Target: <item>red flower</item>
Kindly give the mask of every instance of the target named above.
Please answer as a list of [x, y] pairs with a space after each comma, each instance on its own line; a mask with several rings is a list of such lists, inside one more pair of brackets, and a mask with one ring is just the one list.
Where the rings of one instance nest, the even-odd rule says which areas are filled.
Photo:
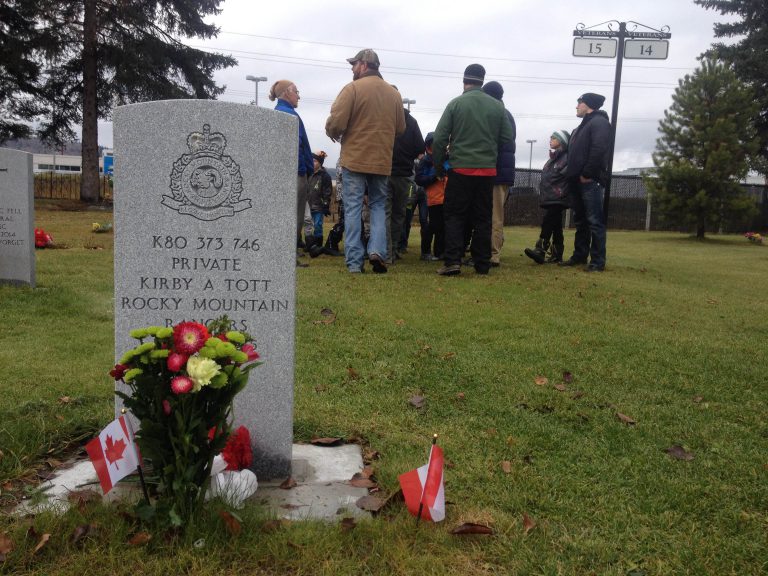
[[53, 242], [52, 237], [42, 229], [35, 228], [34, 232], [35, 240], [35, 248], [44, 248], [50, 246]]
[[116, 380], [122, 380], [126, 372], [129, 368], [129, 366], [120, 364], [116, 364], [113, 369], [108, 374]]
[[227, 465], [227, 470], [242, 470], [251, 466], [253, 457], [249, 432], [246, 427], [241, 426], [231, 434], [221, 454]]
[[252, 343], [247, 343], [242, 346], [241, 351], [248, 355], [248, 361], [252, 361], [260, 359], [260, 355], [256, 352], [255, 347]]
[[164, 399], [162, 402], [162, 406], [164, 414], [167, 416], [171, 414], [171, 406], [169, 401]]
[[175, 376], [171, 381], [171, 387], [172, 391], [176, 394], [183, 394], [187, 393], [191, 391], [194, 385], [192, 379], [186, 376]]
[[183, 322], [174, 327], [173, 334], [174, 344], [176, 351], [189, 356], [193, 355], [202, 348], [209, 337], [208, 329], [203, 325], [195, 322]]
[[181, 370], [187, 362], [188, 358], [187, 356], [176, 352], [173, 352], [169, 354], [167, 361], [167, 366], [169, 370], [173, 372], [177, 372]]

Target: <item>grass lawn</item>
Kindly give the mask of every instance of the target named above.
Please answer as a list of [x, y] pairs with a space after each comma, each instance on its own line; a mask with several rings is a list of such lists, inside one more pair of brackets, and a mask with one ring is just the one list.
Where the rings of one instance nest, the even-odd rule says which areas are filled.
[[[121, 507], [84, 506], [65, 515], [0, 519], [0, 553], [4, 537], [14, 542], [0, 573], [55, 575], [108, 574], [281, 574], [304, 575], [410, 574], [661, 575], [754, 575], [768, 573], [768, 353], [768, 246], [752, 245], [740, 236], [715, 236], [702, 243], [678, 234], [608, 231], [608, 271], [597, 274], [532, 263], [521, 251], [535, 242], [537, 230], [508, 228], [502, 266], [483, 278], [469, 272], [453, 279], [436, 276], [437, 264], [418, 261], [418, 228], [412, 236], [411, 252], [385, 275], [348, 275], [340, 258], [320, 257], [298, 272], [295, 441], [307, 441], [314, 435], [354, 438], [381, 455], [372, 463], [384, 496], [398, 490], [397, 475], [425, 462], [431, 435], [437, 432], [446, 455], [447, 521], [417, 526], [399, 502], [353, 529], [313, 522], [273, 525], [257, 506], [241, 511], [242, 534], [230, 536], [217, 513], [176, 539], [157, 534], [143, 547], [127, 543], [138, 528]], [[90, 437], [112, 417], [112, 385], [107, 373], [113, 362], [112, 234], [91, 234], [91, 222], [111, 221], [110, 213], [50, 211], [38, 208], [36, 222], [68, 249], [37, 251], [37, 289], [0, 286], [0, 504], [9, 507], [47, 469]], [[465, 521], [492, 526], [493, 536], [453, 536], [450, 531]], [[73, 530], [86, 523], [99, 526], [91, 537], [73, 542]], [[324, 307], [334, 310], [335, 323], [317, 323]], [[664, 451], [676, 445], [693, 459], [677, 459]], [[427, 398], [423, 409], [408, 404], [414, 394]], [[524, 513], [536, 523], [528, 532], [523, 527]], [[41, 533], [51, 538], [35, 553]]]

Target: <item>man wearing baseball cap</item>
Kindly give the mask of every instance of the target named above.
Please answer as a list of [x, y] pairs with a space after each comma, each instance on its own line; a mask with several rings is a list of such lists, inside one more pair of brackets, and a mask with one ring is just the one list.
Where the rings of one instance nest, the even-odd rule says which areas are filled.
[[577, 99], [576, 115], [583, 121], [572, 133], [568, 145], [568, 164], [566, 175], [569, 179], [574, 221], [576, 228], [573, 255], [568, 259], [558, 264], [562, 266], [575, 266], [589, 263], [585, 270], [589, 272], [602, 272], [606, 267], [606, 230], [603, 208], [604, 187], [608, 176], [607, 170], [611, 141], [611, 128], [608, 116], [601, 108], [605, 101], [605, 96], [593, 93], [586, 93]]
[[343, 87], [333, 104], [326, 125], [326, 134], [334, 141], [341, 141], [340, 163], [342, 170], [346, 233], [344, 244], [347, 269], [353, 273], [363, 272], [365, 248], [362, 243], [361, 218], [364, 194], [367, 186], [370, 215], [370, 235], [367, 251], [374, 273], [385, 273], [387, 254], [386, 208], [388, 190], [388, 178], [391, 172], [394, 138], [405, 131], [405, 120], [401, 96], [390, 84], [384, 81], [379, 71], [380, 62], [377, 53], [371, 49], [363, 49], [347, 61], [352, 65], [353, 81]]

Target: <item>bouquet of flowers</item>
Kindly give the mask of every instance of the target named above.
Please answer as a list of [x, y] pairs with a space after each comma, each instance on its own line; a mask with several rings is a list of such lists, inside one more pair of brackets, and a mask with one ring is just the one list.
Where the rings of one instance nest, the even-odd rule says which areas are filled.
[[754, 243], [762, 244], [763, 240], [762, 236], [758, 233], [754, 232], [748, 232], [743, 235], [751, 242]]
[[225, 317], [206, 326], [195, 322], [184, 322], [170, 328], [150, 327], [131, 331], [131, 336], [139, 341], [139, 346], [125, 353], [110, 374], [130, 387], [130, 394], [116, 392], [141, 425], [136, 434], [136, 441], [142, 455], [151, 465], [150, 483], [156, 484], [157, 505], [141, 511], [144, 517], [155, 515], [176, 527], [186, 523], [202, 504], [210, 479], [213, 460], [226, 446], [231, 427], [232, 404], [235, 396], [246, 386], [250, 370], [261, 363], [251, 338], [245, 333], [228, 330], [229, 320]]

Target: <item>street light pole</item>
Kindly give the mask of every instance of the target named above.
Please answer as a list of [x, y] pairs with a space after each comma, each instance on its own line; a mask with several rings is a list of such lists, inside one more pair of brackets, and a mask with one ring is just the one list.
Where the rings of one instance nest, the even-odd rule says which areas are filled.
[[258, 82], [265, 82], [268, 80], [267, 77], [256, 77], [251, 75], [247, 75], [246, 80], [254, 82], [255, 86], [255, 92], [254, 105], [258, 107]]
[[532, 154], [533, 144], [537, 142], [538, 141], [534, 139], [530, 139], [525, 142], [530, 144], [529, 166], [528, 179], [528, 186], [530, 189], [531, 185], [531, 181], [532, 161]]
[[402, 101], [407, 107], [407, 110], [410, 111], [410, 106], [411, 104], [415, 104], [416, 102], [415, 100], [407, 98], [403, 98]]

